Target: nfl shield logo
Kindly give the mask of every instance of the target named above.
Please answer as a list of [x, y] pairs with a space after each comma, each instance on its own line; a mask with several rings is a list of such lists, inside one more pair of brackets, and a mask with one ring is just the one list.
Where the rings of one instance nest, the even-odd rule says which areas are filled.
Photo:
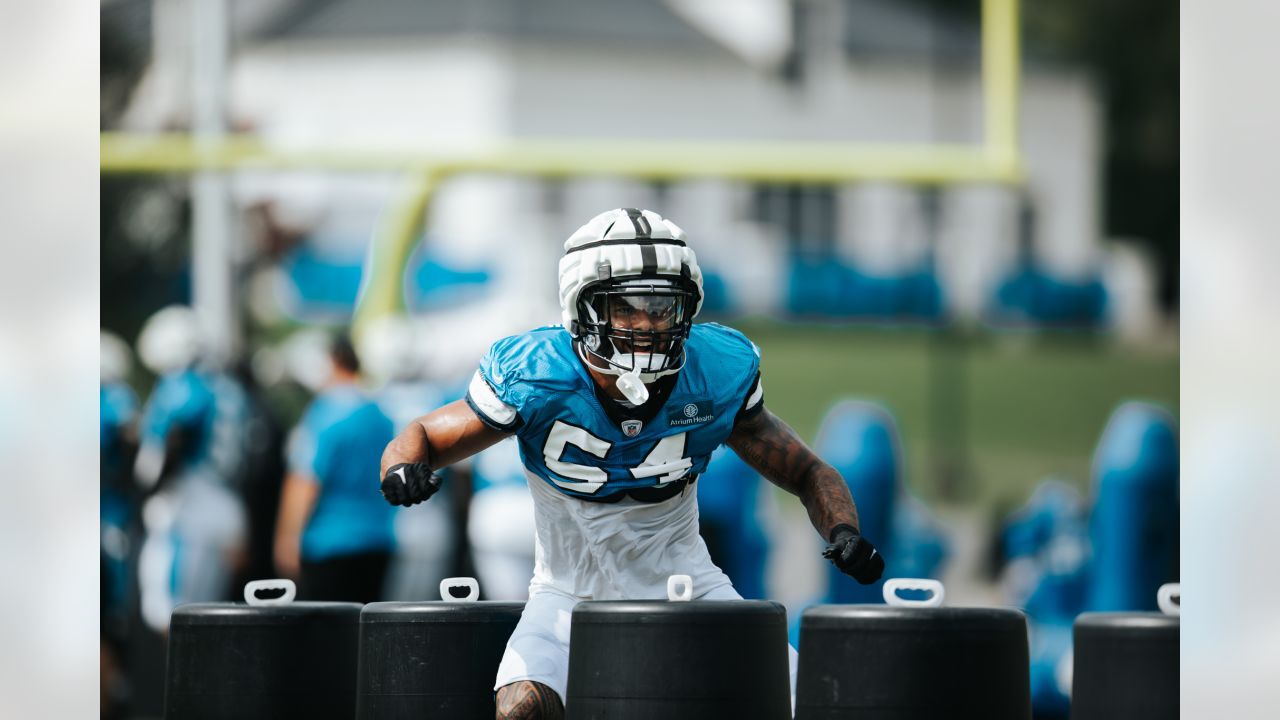
[[643, 422], [638, 420], [626, 420], [621, 423], [621, 428], [624, 434], [628, 437], [635, 437], [640, 433], [643, 426]]

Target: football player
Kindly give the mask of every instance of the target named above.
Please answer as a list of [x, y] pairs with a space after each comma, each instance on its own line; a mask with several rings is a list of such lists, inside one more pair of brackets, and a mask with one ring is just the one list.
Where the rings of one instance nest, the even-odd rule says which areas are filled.
[[[726, 443], [767, 479], [799, 497], [817, 531], [830, 543], [823, 555], [862, 584], [874, 582], [883, 573], [883, 558], [859, 532], [856, 508], [842, 477], [764, 406], [757, 347], [741, 333], [714, 323], [693, 324], [703, 301], [702, 272], [681, 228], [650, 210], [618, 209], [599, 214], [570, 236], [559, 264], [559, 290], [563, 323], [497, 341], [481, 361], [464, 398], [415, 420], [387, 448], [382, 459], [382, 494], [393, 504], [412, 505], [429, 499], [440, 487], [434, 472], [515, 434], [535, 505], [536, 545], [535, 570], [522, 618], [509, 641], [495, 681], [498, 718], [561, 718], [568, 671], [570, 614], [579, 600], [664, 599], [670, 574], [690, 574], [696, 599], [740, 600], [728, 577], [712, 563], [699, 532], [694, 484], [716, 447]], [[793, 686], [796, 655], [791, 651]]]
[[134, 465], [134, 477], [140, 488], [149, 495], [141, 508], [145, 537], [139, 554], [138, 577], [142, 618], [155, 632], [166, 632], [174, 606], [186, 602], [222, 600], [228, 594], [237, 563], [244, 562], [246, 519], [243, 502], [238, 490], [244, 460], [247, 401], [243, 388], [228, 376], [207, 366], [207, 338], [193, 309], [183, 306], [168, 306], [147, 319], [138, 340], [139, 355], [145, 365], [159, 376], [143, 411], [139, 426], [140, 445]]

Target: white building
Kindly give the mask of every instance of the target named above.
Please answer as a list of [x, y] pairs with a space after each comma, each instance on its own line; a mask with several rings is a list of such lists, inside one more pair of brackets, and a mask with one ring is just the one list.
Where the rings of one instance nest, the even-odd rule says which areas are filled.
[[[405, 0], [282, 1], [237, 4], [227, 92], [231, 120], [282, 146], [400, 151], [424, 147], [480, 145], [505, 139], [788, 140], [876, 143], [980, 143], [983, 128], [978, 20], [935, 19], [911, 3], [891, 0], [472, 0], [464, 3]], [[1099, 193], [1102, 135], [1097, 93], [1083, 70], [1028, 60], [1022, 69], [1021, 140], [1028, 177], [1025, 192], [988, 185], [946, 186], [934, 200], [917, 188], [879, 182], [799, 191], [711, 179], [661, 186], [620, 178], [583, 178], [562, 182], [473, 176], [446, 183], [432, 205], [428, 225], [434, 252], [461, 265], [490, 262], [497, 286], [553, 300], [554, 263], [564, 236], [598, 211], [619, 206], [652, 207], [688, 229], [704, 262], [722, 279], [733, 308], [768, 312], [786, 307], [786, 260], [791, 249], [828, 254], [871, 278], [890, 278], [932, 267], [948, 310], [961, 317], [977, 318], [1019, 261], [1019, 236], [1030, 238], [1029, 256], [1040, 270], [1068, 283], [1096, 278], [1102, 270]], [[155, 0], [156, 62], [134, 97], [124, 129], [146, 130], [181, 124], [187, 101], [181, 42], [186, 26], [168, 0]], [[699, 19], [720, 7], [734, 9], [721, 23]], [[1032, 208], [1030, 233], [1019, 230], [1025, 204]], [[342, 202], [330, 192], [326, 208]], [[368, 181], [393, 186], [386, 176]]]

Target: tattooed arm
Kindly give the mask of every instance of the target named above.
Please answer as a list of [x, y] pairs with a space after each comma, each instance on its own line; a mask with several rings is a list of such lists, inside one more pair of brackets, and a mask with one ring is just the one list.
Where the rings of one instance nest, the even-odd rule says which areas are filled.
[[380, 475], [385, 476], [391, 466], [403, 463], [426, 463], [433, 469], [440, 469], [473, 455], [502, 440], [507, 434], [487, 426], [464, 400], [457, 400], [415, 420], [387, 445], [382, 456]]
[[507, 434], [485, 424], [465, 400], [457, 400], [413, 421], [387, 445], [382, 455], [380, 472], [382, 495], [393, 505], [411, 506], [427, 500], [439, 489], [442, 480], [434, 471], [469, 457], [502, 440]]
[[857, 511], [845, 482], [836, 470], [820, 458], [796, 435], [795, 431], [765, 408], [741, 420], [726, 443], [745, 461], [770, 481], [798, 497], [806, 509], [812, 524], [822, 537], [829, 540], [833, 529], [842, 524], [859, 527]]

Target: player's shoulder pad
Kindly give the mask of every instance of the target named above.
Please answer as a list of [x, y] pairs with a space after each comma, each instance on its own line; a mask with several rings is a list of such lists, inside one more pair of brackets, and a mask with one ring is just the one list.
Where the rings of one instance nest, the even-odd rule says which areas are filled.
[[519, 388], [523, 386], [552, 389], [572, 386], [576, 380], [576, 374], [570, 362], [574, 360], [572, 353], [571, 338], [563, 327], [556, 325], [542, 327], [498, 340], [490, 348], [480, 363], [480, 373], [503, 401], [518, 407]]
[[695, 341], [695, 346], [702, 345], [717, 353], [732, 356], [738, 356], [754, 364], [758, 364], [760, 360], [760, 350], [753, 342], [742, 333], [736, 329], [712, 322], [694, 324], [691, 330], [691, 340]]

